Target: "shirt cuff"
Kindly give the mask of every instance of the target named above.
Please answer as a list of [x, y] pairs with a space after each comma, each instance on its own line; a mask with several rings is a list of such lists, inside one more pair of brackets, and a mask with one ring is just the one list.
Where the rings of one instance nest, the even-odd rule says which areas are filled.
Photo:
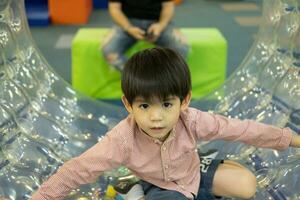
[[37, 193], [34, 193], [32, 197], [31, 196], [30, 200], [47, 200], [47, 199], [43, 197], [40, 193], [36, 192]]
[[282, 136], [277, 148], [279, 150], [283, 150], [288, 148], [291, 142], [292, 138], [292, 132], [290, 128], [285, 128], [283, 129], [282, 130]]

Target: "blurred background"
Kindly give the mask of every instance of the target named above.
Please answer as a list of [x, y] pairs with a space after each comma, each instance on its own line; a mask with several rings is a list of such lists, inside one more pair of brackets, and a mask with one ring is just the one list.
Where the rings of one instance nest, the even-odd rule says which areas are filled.
[[[78, 8], [69, 7], [54, 2], [64, 2], [53, 0], [25, 0], [26, 9], [31, 31], [34, 39], [42, 53], [53, 68], [67, 82], [71, 83], [72, 63], [71, 54], [72, 42], [76, 34], [80, 28], [107, 28], [111, 27], [113, 23], [109, 15], [107, 8], [107, 0], [92, 0], [92, 5], [89, 11], [81, 11], [89, 0], [76, 0], [76, 2], [72, 0], [63, 1], [73, 6], [78, 1]], [[181, 0], [176, 0], [176, 11], [174, 19], [176, 26], [183, 28], [217, 28], [227, 41], [227, 61], [226, 76], [228, 77], [239, 65], [255, 39], [261, 15], [261, 0]], [[59, 19], [55, 19], [55, 12], [63, 12], [67, 15], [74, 15], [74, 13], [84, 12], [83, 20], [79, 19], [72, 21], [59, 21]], [[69, 8], [64, 11], [63, 6]]]

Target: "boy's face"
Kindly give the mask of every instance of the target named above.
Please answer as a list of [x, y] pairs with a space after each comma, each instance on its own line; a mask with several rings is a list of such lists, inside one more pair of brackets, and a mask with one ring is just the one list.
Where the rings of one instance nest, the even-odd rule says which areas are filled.
[[131, 106], [125, 97], [122, 98], [124, 104], [127, 110], [134, 118], [138, 126], [148, 135], [153, 138], [163, 141], [165, 140], [174, 126], [177, 122], [179, 118], [180, 112], [187, 108], [190, 101], [190, 95], [188, 95], [181, 103], [180, 100], [177, 96], [170, 96], [163, 100], [153, 97], [150, 102], [141, 97], [137, 97], [133, 102]]

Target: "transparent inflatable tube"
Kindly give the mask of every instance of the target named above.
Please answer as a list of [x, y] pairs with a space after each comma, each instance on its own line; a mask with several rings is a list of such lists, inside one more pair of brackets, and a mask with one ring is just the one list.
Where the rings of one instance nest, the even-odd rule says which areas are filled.
[[[77, 93], [60, 77], [54, 72], [36, 47], [28, 28], [23, 1], [15, 0], [1, 0], [0, 5], [0, 129], [1, 133], [0, 140], [1, 149], [0, 172], [0, 196], [12, 199], [27, 199], [39, 186], [49, 176], [65, 161], [81, 153], [94, 144], [110, 129], [127, 114], [123, 108], [92, 100]], [[72, 194], [76, 196], [82, 193], [90, 194], [80, 190]]]
[[[263, 6], [264, 9], [263, 18], [257, 39], [242, 63], [231, 77], [226, 82], [223, 86], [205, 98], [193, 102], [194, 106], [201, 108], [204, 102], [213, 102], [205, 109], [231, 117], [235, 117], [243, 119], [250, 119], [282, 127], [289, 127], [298, 133], [300, 132], [299, 103], [299, 45], [300, 38], [299, 33], [300, 18], [299, 9], [300, 1], [287, 0], [277, 1], [276, 5], [265, 0]], [[211, 142], [198, 145], [203, 149], [209, 149], [214, 148], [219, 150], [219, 156], [234, 160], [244, 164], [256, 174], [258, 182], [258, 191], [255, 199], [299, 199], [300, 193], [295, 188], [300, 187], [300, 182], [293, 179], [299, 179], [299, 158], [300, 152], [296, 149], [290, 149], [280, 152], [274, 150], [257, 148], [240, 143], [233, 143]], [[276, 19], [272, 26], [265, 26], [268, 19]], [[267, 48], [258, 48], [266, 45], [264, 44], [269, 44]], [[270, 6], [274, 8], [269, 10]]]
[[[29, 31], [24, 9], [24, 2], [19, 0], [0, 0], [0, 147], [0, 197], [11, 199], [28, 199], [33, 192], [61, 165], [67, 160], [79, 154], [95, 143], [111, 128], [127, 115], [123, 108], [92, 100], [77, 93], [54, 72], [36, 47]], [[299, 132], [300, 128], [300, 122], [299, 99], [300, 95], [299, 68], [300, 37], [299, 30], [299, 0], [263, 0], [263, 15], [257, 38], [241, 65], [222, 87], [207, 97], [193, 102], [194, 106], [202, 108], [203, 102], [210, 106], [206, 108], [230, 117], [248, 118], [282, 127], [287, 126]], [[238, 161], [244, 164], [256, 174], [259, 183], [258, 192], [255, 199], [300, 199], [299, 190], [299, 151], [289, 150], [282, 152], [254, 148], [241, 144], [211, 142], [199, 144], [204, 151], [213, 148], [219, 149], [219, 156]], [[84, 197], [88, 199], [94, 199], [93, 190], [98, 187], [105, 189], [108, 183], [113, 182], [114, 177], [130, 176], [130, 172], [125, 168], [121, 168], [115, 171], [109, 172], [96, 183], [84, 186], [77, 190], [72, 191], [68, 199], [78, 199]]]

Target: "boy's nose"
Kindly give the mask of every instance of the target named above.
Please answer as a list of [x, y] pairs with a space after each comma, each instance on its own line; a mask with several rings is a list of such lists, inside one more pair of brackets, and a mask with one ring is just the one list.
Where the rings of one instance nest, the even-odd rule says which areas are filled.
[[155, 121], [162, 120], [162, 116], [163, 116], [161, 109], [153, 108], [155, 109], [151, 109], [150, 116], [150, 120]]

